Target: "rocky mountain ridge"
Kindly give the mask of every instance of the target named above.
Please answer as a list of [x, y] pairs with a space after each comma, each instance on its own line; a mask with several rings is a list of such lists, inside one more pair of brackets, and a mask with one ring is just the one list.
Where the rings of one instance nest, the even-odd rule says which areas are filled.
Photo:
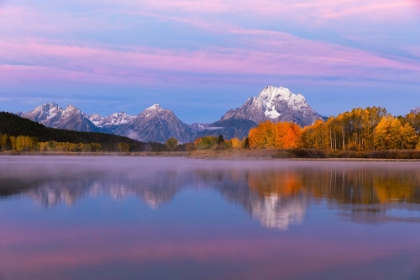
[[302, 126], [309, 125], [322, 117], [309, 106], [302, 95], [292, 93], [288, 88], [271, 86], [263, 89], [258, 96], [249, 98], [241, 107], [230, 110], [223, 115], [220, 120], [210, 124], [196, 123], [190, 125], [184, 124], [171, 110], [162, 108], [159, 104], [152, 105], [136, 116], [131, 116], [124, 112], [115, 113], [109, 116], [103, 117], [97, 114], [87, 115], [73, 105], [69, 105], [64, 109], [55, 103], [48, 103], [37, 107], [29, 113], [16, 113], [22, 117], [27, 118], [53, 128], [92, 132], [104, 132], [129, 137], [136, 140], [145, 141], [165, 142], [169, 137], [176, 137], [181, 143], [191, 141], [198, 137], [209, 135], [217, 136], [221, 134], [227, 139], [235, 137], [242, 138], [246, 136], [251, 128], [257, 126], [259, 122], [269, 120], [275, 122], [283, 121], [294, 122]]
[[295, 94], [285, 87], [276, 87], [270, 86], [263, 89], [258, 96], [249, 98], [241, 107], [230, 110], [219, 120], [202, 128], [198, 133], [199, 136], [210, 135], [217, 135], [222, 134], [227, 138], [231, 138], [235, 137], [242, 138], [246, 136], [251, 128], [256, 126], [261, 122], [267, 121], [280, 122], [293, 122], [303, 126], [311, 125], [317, 120], [322, 120], [322, 116], [312, 109], [307, 103], [305, 98], [300, 94]]

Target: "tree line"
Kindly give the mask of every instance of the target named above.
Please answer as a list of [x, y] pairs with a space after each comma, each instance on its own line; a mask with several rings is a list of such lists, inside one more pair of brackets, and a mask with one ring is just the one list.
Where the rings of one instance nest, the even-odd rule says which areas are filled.
[[333, 151], [373, 151], [396, 150], [420, 150], [420, 113], [416, 114], [411, 113], [404, 116], [392, 116], [385, 108], [377, 107], [369, 107], [365, 108], [357, 108], [340, 114], [336, 116], [332, 116], [325, 120], [319, 120], [310, 126], [302, 127], [292, 122], [281, 122], [275, 123], [268, 121], [262, 122], [256, 127], [250, 130], [248, 136], [242, 140], [235, 138], [219, 143], [217, 137], [209, 136], [199, 138], [191, 145], [191, 149], [195, 150], [228, 148], [249, 149], [315, 149]]
[[24, 152], [103, 152], [107, 151], [130, 152], [130, 146], [126, 143], [123, 142], [117, 143], [115, 147], [111, 150], [107, 150], [109, 147], [109, 145], [104, 148], [101, 144], [97, 143], [81, 143], [59, 142], [51, 140], [47, 142], [40, 142], [37, 137], [23, 136], [11, 136], [4, 134], [0, 136], [0, 151], [5, 152], [9, 151]]
[[369, 107], [367, 108], [358, 108], [330, 117], [326, 121], [318, 120], [312, 125], [301, 128], [297, 124], [285, 122], [275, 124], [268, 121], [260, 124], [255, 128], [251, 129], [249, 136], [250, 149], [267, 148], [282, 148], [286, 149], [295, 148], [306, 148], [330, 150], [347, 150], [364, 151], [387, 150], [411, 150], [420, 148], [419, 142], [420, 122], [420, 114], [415, 114], [411, 113], [404, 116], [395, 117], [388, 113], [385, 108], [377, 107]]
[[7, 112], [0, 112], [0, 149], [3, 151], [47, 151], [73, 152], [93, 152], [97, 151], [112, 152], [165, 151], [167, 150], [164, 144], [153, 142], [142, 142], [125, 137], [105, 133], [87, 132], [82, 132], [67, 130], [50, 128], [38, 123]]

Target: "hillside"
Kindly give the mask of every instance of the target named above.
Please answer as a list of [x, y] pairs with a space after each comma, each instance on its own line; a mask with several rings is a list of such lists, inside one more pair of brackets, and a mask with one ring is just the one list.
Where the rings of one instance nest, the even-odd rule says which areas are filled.
[[0, 134], [6, 134], [10, 136], [22, 136], [37, 137], [39, 141], [46, 142], [51, 140], [59, 142], [80, 143], [99, 143], [104, 149], [109, 151], [114, 150], [118, 143], [124, 142], [129, 145], [131, 151], [142, 151], [146, 149], [146, 143], [141, 142], [128, 138], [105, 133], [85, 132], [81, 132], [68, 130], [49, 128], [43, 125], [7, 112], [0, 112]]

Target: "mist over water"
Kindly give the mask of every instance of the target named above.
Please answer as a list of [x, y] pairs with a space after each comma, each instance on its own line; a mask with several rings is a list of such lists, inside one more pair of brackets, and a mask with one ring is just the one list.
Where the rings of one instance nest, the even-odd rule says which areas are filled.
[[0, 274], [6, 279], [265, 279], [367, 279], [379, 275], [384, 279], [417, 279], [420, 243], [416, 233], [420, 231], [420, 163], [408, 162], [250, 161], [218, 161], [177, 158], [109, 157], [0, 157]]

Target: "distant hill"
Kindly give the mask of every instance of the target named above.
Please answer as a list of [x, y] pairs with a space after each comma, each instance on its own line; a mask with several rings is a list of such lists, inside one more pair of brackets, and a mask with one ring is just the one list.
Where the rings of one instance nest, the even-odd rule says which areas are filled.
[[20, 117], [14, 114], [4, 112], [0, 112], [0, 134], [6, 134], [10, 136], [22, 136], [37, 137], [40, 142], [47, 142], [51, 140], [59, 142], [80, 143], [88, 144], [89, 143], [100, 143], [104, 150], [110, 151], [114, 150], [118, 143], [124, 142], [130, 146], [131, 151], [142, 151], [147, 149], [152, 146], [156, 146], [157, 143], [148, 143], [140, 142], [129, 138], [111, 134], [91, 132], [80, 132], [76, 131], [50, 128], [38, 123], [25, 118]]

